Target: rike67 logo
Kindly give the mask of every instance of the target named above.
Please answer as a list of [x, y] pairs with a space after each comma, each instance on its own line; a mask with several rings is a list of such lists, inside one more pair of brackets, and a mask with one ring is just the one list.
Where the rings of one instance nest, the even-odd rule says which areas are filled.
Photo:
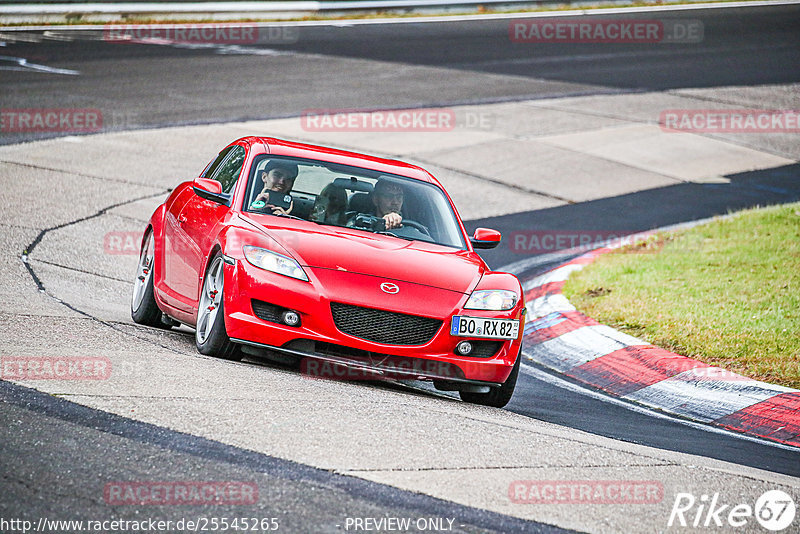
[[770, 490], [761, 495], [756, 501], [754, 506], [744, 503], [734, 505], [722, 502], [718, 492], [711, 496], [704, 494], [698, 499], [691, 493], [677, 493], [675, 501], [668, 522], [668, 528], [672, 526], [698, 528], [743, 527], [751, 523], [753, 518], [765, 529], [774, 532], [782, 531], [792, 526], [796, 513], [796, 505], [791, 496], [780, 490]]

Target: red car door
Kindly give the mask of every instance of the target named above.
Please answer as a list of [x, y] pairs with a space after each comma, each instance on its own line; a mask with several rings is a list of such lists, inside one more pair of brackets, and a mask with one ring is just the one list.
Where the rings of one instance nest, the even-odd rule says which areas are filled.
[[[173, 240], [175, 248], [169, 255], [171, 259], [168, 269], [171, 288], [177, 293], [178, 298], [193, 310], [197, 308], [201, 281], [209, 255], [219, 233], [220, 225], [231, 209], [228, 205], [202, 198], [190, 186], [187, 197], [182, 196], [173, 204], [176, 215], [173, 230]], [[236, 145], [224, 150], [203, 176], [221, 182], [223, 194], [231, 194], [243, 167], [246, 152], [243, 147]]]
[[188, 312], [192, 310], [186, 279], [189, 270], [186, 264], [190, 255], [186, 253], [192, 248], [191, 241], [186, 233], [181, 218], [187, 215], [182, 215], [186, 206], [196, 195], [190, 185], [179, 192], [175, 199], [168, 207], [165, 215], [164, 228], [164, 278], [165, 293], [162, 297], [168, 304]]

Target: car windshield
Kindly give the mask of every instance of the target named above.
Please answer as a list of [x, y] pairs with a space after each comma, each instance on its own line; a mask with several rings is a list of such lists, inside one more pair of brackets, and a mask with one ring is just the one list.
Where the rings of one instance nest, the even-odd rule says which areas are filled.
[[[436, 185], [396, 175], [392, 175], [366, 169], [310, 160], [272, 157], [266, 155], [255, 159], [250, 173], [243, 207], [245, 211], [295, 217], [321, 224], [348, 227], [368, 232], [389, 234], [402, 239], [423, 241], [463, 249], [465, 245], [457, 219], [444, 192]], [[387, 229], [383, 216], [393, 212], [402, 217], [402, 226]]]

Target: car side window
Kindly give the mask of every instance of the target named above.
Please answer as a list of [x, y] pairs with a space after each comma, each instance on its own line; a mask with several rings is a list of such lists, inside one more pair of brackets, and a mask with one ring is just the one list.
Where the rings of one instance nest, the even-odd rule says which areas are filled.
[[206, 167], [201, 175], [202, 178], [211, 178], [225, 159], [228, 154], [234, 147], [227, 147], [219, 153], [219, 155], [210, 163]]
[[[239, 177], [244, 163], [246, 152], [244, 148], [238, 145], [232, 147], [218, 166], [212, 171], [211, 167], [207, 173], [207, 177], [221, 182], [223, 194], [231, 192]], [[220, 157], [223, 157], [221, 152]]]

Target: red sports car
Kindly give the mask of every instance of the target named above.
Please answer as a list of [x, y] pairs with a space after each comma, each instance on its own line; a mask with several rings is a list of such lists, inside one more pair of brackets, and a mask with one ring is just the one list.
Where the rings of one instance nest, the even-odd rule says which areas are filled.
[[196, 180], [181, 183], [153, 214], [144, 233], [132, 301], [132, 318], [138, 323], [159, 327], [183, 324], [196, 328], [196, 346], [201, 353], [237, 360], [245, 355], [273, 355], [304, 362], [306, 369], [332, 368], [354, 370], [374, 380], [384, 377], [432, 381], [436, 389], [457, 391], [465, 401], [500, 407], [510, 400], [518, 377], [525, 310], [520, 282], [511, 274], [491, 271], [473, 249], [497, 247], [501, 234], [481, 227], [469, 238], [450, 198], [435, 178], [421, 168], [401, 162], [271, 138], [249, 137], [237, 140], [221, 151]]

